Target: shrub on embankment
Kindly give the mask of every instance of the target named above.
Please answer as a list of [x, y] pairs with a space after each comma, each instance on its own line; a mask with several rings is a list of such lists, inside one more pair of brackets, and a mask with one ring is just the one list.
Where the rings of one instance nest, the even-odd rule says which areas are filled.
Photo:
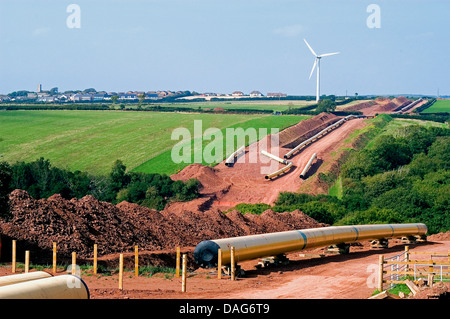
[[41, 158], [35, 161], [27, 163], [19, 162], [12, 164], [0, 163], [0, 212], [6, 213], [8, 193], [15, 189], [21, 189], [27, 191], [34, 199], [47, 198], [55, 194], [60, 194], [64, 199], [81, 198], [90, 194], [99, 200], [114, 203], [125, 201], [160, 210], [164, 208], [167, 203], [173, 200], [182, 201], [188, 201], [197, 197], [199, 185], [198, 180], [180, 181], [174, 181], [167, 175], [126, 172], [126, 166], [118, 159], [107, 176], [94, 176], [85, 172], [77, 171], [73, 172], [52, 166], [49, 160]]

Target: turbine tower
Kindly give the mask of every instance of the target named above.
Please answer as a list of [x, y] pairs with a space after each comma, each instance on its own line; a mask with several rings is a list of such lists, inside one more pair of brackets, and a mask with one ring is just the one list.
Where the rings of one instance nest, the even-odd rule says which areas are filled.
[[316, 97], [316, 102], [318, 102], [320, 98], [320, 60], [322, 57], [334, 55], [339, 54], [339, 52], [329, 53], [318, 55], [317, 55], [305, 39], [304, 40], [305, 42], [308, 47], [312, 53], [315, 57], [315, 60], [309, 78], [310, 79], [317, 65], [317, 78]]

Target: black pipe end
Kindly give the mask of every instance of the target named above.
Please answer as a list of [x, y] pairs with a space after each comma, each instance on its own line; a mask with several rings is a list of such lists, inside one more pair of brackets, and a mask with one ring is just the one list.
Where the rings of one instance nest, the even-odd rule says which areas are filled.
[[220, 249], [219, 245], [213, 241], [207, 240], [208, 241], [203, 241], [198, 244], [195, 249], [193, 255], [194, 255], [194, 259], [197, 265], [202, 268], [213, 268], [217, 267], [218, 257], [218, 249]]

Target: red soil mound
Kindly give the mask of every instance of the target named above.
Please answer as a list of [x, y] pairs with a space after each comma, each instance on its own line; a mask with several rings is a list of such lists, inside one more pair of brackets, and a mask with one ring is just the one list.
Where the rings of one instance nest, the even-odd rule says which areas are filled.
[[366, 101], [368, 102], [363, 102], [350, 106], [346, 108], [345, 107], [345, 111], [359, 111], [359, 110], [367, 108], [372, 106], [376, 104], [376, 102], [374, 101]]
[[377, 113], [388, 113], [396, 111], [407, 105], [411, 102], [410, 100], [404, 97], [401, 96], [390, 100], [388, 99], [378, 100], [377, 98], [376, 103], [378, 104], [373, 106], [373, 111]]
[[122, 252], [133, 251], [135, 245], [149, 251], [174, 249], [175, 246], [192, 247], [204, 240], [270, 232], [326, 226], [298, 211], [280, 214], [267, 211], [260, 216], [244, 215], [234, 211], [228, 214], [212, 210], [206, 211], [176, 210], [172, 211], [169, 207], [160, 212], [126, 202], [116, 205], [99, 201], [90, 195], [79, 199], [65, 200], [59, 194], [46, 199], [35, 200], [26, 191], [16, 190], [10, 194], [11, 217], [8, 221], [0, 220], [0, 234], [17, 240], [37, 250], [50, 252], [53, 242], [57, 243], [59, 256], [69, 257], [73, 251], [81, 258], [91, 258], [94, 242], [98, 245], [99, 254], [104, 255]]
[[191, 164], [176, 174], [171, 176], [172, 180], [179, 180], [186, 181], [190, 179], [197, 179], [201, 183], [202, 189], [207, 192], [203, 194], [214, 194], [218, 192], [225, 192], [230, 187], [230, 183], [225, 182], [224, 180], [218, 177], [218, 171], [217, 169], [199, 164]]
[[311, 137], [328, 126], [338, 121], [340, 118], [335, 115], [328, 113], [320, 113], [318, 115], [306, 120], [299, 122], [299, 123], [284, 130], [279, 133], [279, 144], [281, 147], [292, 148], [296, 146], [305, 140]]
[[431, 235], [426, 238], [430, 241], [450, 241], [450, 231], [448, 231], [448, 232], [436, 234]]
[[405, 97], [402, 96], [395, 98], [391, 101], [398, 106], [403, 106], [409, 104], [411, 101]]

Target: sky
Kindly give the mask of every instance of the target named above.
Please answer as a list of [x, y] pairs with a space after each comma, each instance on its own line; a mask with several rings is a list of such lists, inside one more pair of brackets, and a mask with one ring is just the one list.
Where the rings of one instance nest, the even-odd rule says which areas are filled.
[[[231, 93], [238, 90], [247, 94], [256, 89], [265, 95], [269, 92], [280, 92], [292, 95], [315, 95], [316, 83], [315, 74], [309, 79], [314, 57], [305, 44], [304, 38], [318, 54], [333, 52], [341, 53], [321, 59], [321, 94], [354, 95], [420, 94], [425, 95], [450, 95], [450, 9], [450, 1], [446, 0], [316, 0], [304, 1], [282, 0], [8, 0], [0, 0], [0, 93], [5, 94], [19, 90], [37, 91], [37, 84], [42, 84], [44, 91], [58, 86], [59, 91], [93, 88], [110, 92], [174, 90], [204, 92]], [[68, 10], [72, 4], [78, 5], [79, 11]], [[379, 10], [369, 10], [374, 3]]]

